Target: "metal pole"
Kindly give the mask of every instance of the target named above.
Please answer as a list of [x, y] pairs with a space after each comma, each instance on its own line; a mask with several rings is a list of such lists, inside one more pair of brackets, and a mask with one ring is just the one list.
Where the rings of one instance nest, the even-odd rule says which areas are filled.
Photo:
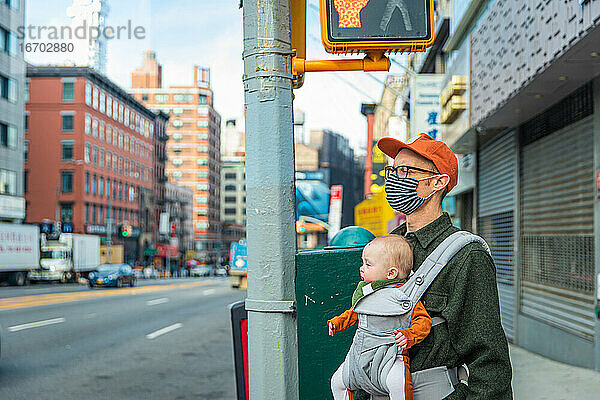
[[292, 65], [290, 14], [290, 0], [256, 0], [244, 2], [243, 18], [244, 30], [244, 87], [245, 93], [246, 153], [248, 280], [246, 307], [249, 319], [248, 347], [249, 351], [249, 395], [251, 400], [298, 400], [297, 342], [295, 308], [295, 254], [296, 248], [295, 215], [294, 154], [292, 91]]
[[107, 263], [110, 264], [111, 262], [111, 255], [112, 235], [112, 220], [110, 216], [111, 214], [111, 202], [109, 198], [108, 204], [108, 208], [107, 229]]

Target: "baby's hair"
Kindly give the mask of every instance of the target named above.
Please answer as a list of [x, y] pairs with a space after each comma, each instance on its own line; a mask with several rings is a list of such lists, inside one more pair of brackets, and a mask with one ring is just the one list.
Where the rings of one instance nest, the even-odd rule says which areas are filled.
[[386, 257], [390, 267], [394, 267], [398, 268], [400, 276], [408, 276], [412, 270], [413, 264], [413, 250], [411, 244], [402, 236], [394, 234], [374, 238], [370, 243], [381, 242], [383, 248], [385, 252], [384, 256]]

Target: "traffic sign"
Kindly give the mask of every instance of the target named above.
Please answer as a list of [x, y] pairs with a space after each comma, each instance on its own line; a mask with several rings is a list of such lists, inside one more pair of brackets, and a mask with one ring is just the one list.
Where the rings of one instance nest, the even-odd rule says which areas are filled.
[[408, 51], [412, 52], [424, 51], [434, 43], [434, 12], [433, 0], [321, 0], [321, 31], [323, 43], [327, 52], [334, 53]]

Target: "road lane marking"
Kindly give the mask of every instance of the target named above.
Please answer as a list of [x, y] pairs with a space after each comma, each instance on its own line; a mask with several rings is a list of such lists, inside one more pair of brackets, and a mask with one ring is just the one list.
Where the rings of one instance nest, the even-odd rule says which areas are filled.
[[210, 295], [215, 293], [217, 291], [214, 289], [208, 289], [203, 292], [204, 295]]
[[65, 318], [61, 317], [57, 318], [39, 321], [8, 327], [8, 332], [15, 332], [23, 330], [28, 329], [46, 326], [65, 322]]
[[0, 311], [50, 305], [84, 300], [95, 299], [102, 297], [133, 295], [178, 289], [184, 289], [193, 288], [199, 286], [213, 285], [215, 282], [207, 281], [201, 281], [199, 282], [193, 282], [173, 284], [140, 286], [132, 288], [111, 289], [48, 294], [33, 295], [5, 298], [0, 298]]
[[180, 328], [182, 327], [182, 323], [178, 323], [171, 325], [146, 335], [146, 338], [150, 340], [154, 339], [160, 336]]
[[95, 318], [97, 314], [95, 313], [89, 313], [85, 315], [85, 318], [88, 319]]
[[150, 300], [145, 303], [149, 306], [151, 306], [161, 304], [168, 302], [170, 300], [167, 298], [157, 298], [159, 299]]

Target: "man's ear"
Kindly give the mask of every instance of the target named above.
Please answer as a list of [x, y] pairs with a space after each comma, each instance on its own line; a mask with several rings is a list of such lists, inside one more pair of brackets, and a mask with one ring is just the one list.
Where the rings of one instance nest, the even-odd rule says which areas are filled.
[[432, 180], [433, 185], [433, 189], [437, 191], [440, 191], [449, 184], [450, 178], [447, 174], [442, 174]]
[[399, 273], [399, 269], [396, 267], [391, 267], [388, 272], [387, 277], [389, 279], [393, 279], [398, 277]]

